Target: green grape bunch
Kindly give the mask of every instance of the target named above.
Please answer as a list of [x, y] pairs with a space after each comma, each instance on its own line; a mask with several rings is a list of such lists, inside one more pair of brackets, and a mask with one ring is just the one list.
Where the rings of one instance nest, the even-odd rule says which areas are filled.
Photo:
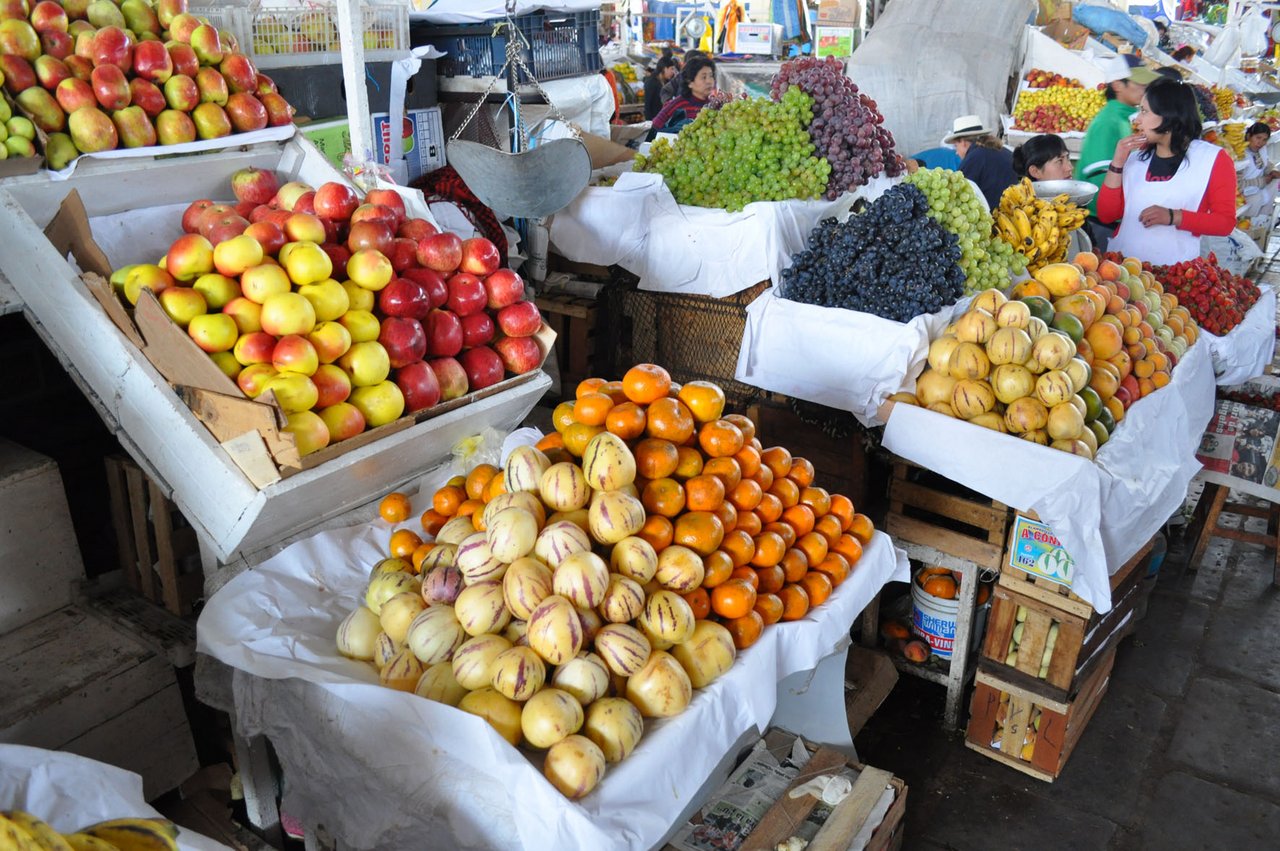
[[796, 87], [787, 91], [778, 103], [762, 98], [729, 101], [717, 110], [703, 109], [695, 120], [682, 130], [674, 143], [661, 139], [653, 143], [647, 156], [636, 157], [634, 171], [660, 173], [678, 203], [737, 212], [752, 202], [820, 198], [826, 190], [831, 168], [827, 160], [813, 156], [815, 148], [806, 129], [813, 119], [812, 98]]
[[905, 178], [907, 182], [919, 188], [928, 199], [930, 215], [958, 238], [961, 251], [960, 266], [965, 275], [964, 291], [970, 295], [992, 287], [1003, 289], [1009, 286], [1011, 273], [1020, 273], [1025, 270], [1025, 259], [1003, 240], [992, 236], [992, 217], [962, 173], [940, 168], [919, 170]]

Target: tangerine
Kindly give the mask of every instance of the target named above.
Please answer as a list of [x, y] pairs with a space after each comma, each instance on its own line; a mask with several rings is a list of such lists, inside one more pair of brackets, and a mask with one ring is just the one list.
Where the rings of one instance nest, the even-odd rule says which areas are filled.
[[782, 516], [783, 508], [781, 500], [775, 495], [771, 493], [764, 493], [761, 499], [755, 510], [762, 520], [766, 523], [776, 522]]
[[767, 530], [762, 532], [754, 538], [755, 544], [755, 550], [749, 563], [757, 567], [771, 567], [780, 563], [788, 547], [781, 535], [776, 532]]
[[702, 454], [698, 449], [687, 446], [677, 447], [678, 455], [677, 467], [672, 476], [678, 479], [689, 479], [702, 473], [704, 461]]
[[709, 458], [704, 464], [702, 472], [705, 474], [718, 476], [722, 481], [727, 492], [733, 490], [743, 479], [742, 471], [735, 459], [726, 457]]
[[798, 537], [794, 528], [789, 524], [784, 523], [780, 521], [776, 521], [765, 525], [762, 532], [770, 532], [779, 535], [783, 540], [785, 545], [789, 548], [794, 546]]
[[742, 431], [745, 440], [750, 441], [756, 436], [756, 427], [754, 422], [747, 416], [740, 414], [730, 414], [722, 416], [722, 418], [734, 424]]
[[731, 578], [711, 588], [711, 610], [723, 618], [738, 618], [753, 610], [757, 596], [756, 589], [745, 580], [738, 578]]
[[606, 382], [599, 387], [597, 392], [601, 393], [610, 397], [616, 406], [629, 401], [624, 391], [622, 381], [614, 380]]
[[628, 400], [637, 404], [647, 405], [667, 396], [672, 384], [671, 376], [667, 370], [660, 366], [646, 363], [637, 365], [628, 370], [622, 380], [622, 388]]
[[839, 518], [834, 515], [829, 513], [819, 518], [815, 526], [814, 531], [822, 535], [827, 541], [829, 547], [837, 541], [842, 533], [841, 522]]
[[798, 486], [792, 479], [784, 477], [776, 477], [769, 488], [765, 489], [769, 492], [778, 496], [785, 508], [789, 508], [798, 504], [800, 491]]
[[813, 511], [815, 517], [821, 517], [829, 514], [831, 503], [831, 496], [824, 488], [810, 486], [805, 486], [800, 489], [799, 500], [801, 504], [808, 505]]
[[676, 517], [684, 509], [686, 502], [686, 496], [685, 489], [676, 480], [669, 478], [662, 478], [649, 481], [645, 486], [641, 494], [641, 502], [650, 515], [660, 515], [666, 517]]
[[414, 569], [415, 573], [421, 573], [421, 563], [425, 558], [437, 545], [433, 542], [428, 542], [421, 545], [413, 551], [411, 558], [411, 563]]
[[793, 459], [791, 453], [785, 447], [775, 446], [764, 450], [761, 454], [762, 461], [773, 473], [776, 478], [786, 477], [790, 470]]
[[808, 572], [809, 564], [807, 555], [800, 549], [793, 547], [787, 550], [780, 564], [783, 568], [787, 582], [796, 582]]
[[583, 454], [587, 446], [595, 436], [605, 431], [604, 426], [575, 422], [566, 429], [562, 434], [565, 449], [575, 457], [580, 458]]
[[745, 441], [739, 428], [726, 420], [718, 419], [704, 424], [698, 432], [699, 444], [704, 452], [711, 457], [728, 457], [735, 456], [743, 447]]
[[656, 551], [660, 552], [672, 543], [674, 531], [674, 527], [670, 519], [659, 515], [648, 516], [642, 528], [635, 534], [649, 543]]
[[762, 462], [760, 466], [751, 478], [759, 483], [764, 490], [768, 491], [771, 487], [776, 477], [770, 468]]
[[721, 479], [713, 475], [701, 474], [687, 480], [685, 487], [687, 494], [688, 508], [693, 511], [714, 511], [725, 502], [725, 487]]
[[774, 593], [758, 594], [754, 610], [761, 618], [765, 626], [777, 623], [782, 617], [784, 609], [782, 600]]
[[870, 543], [875, 531], [874, 525], [868, 516], [861, 514], [855, 514], [849, 527], [846, 531], [857, 539], [864, 546]]
[[576, 421], [574, 417], [574, 402], [570, 401], [566, 401], [558, 404], [554, 409], [552, 413], [552, 423], [554, 428], [558, 433], [562, 433], [571, 425]]
[[754, 610], [743, 616], [727, 621], [724, 625], [729, 631], [738, 650], [743, 650], [753, 645], [760, 637], [763, 631], [764, 623], [760, 614]]
[[484, 488], [481, 498], [487, 503], [500, 494], [506, 493], [505, 476], [503, 472], [499, 471], [489, 479]]
[[831, 580], [825, 573], [812, 570], [800, 580], [800, 584], [808, 595], [810, 606], [815, 607], [822, 605], [831, 595], [833, 588]]
[[809, 460], [802, 457], [794, 457], [790, 467], [786, 475], [798, 485], [802, 487], [806, 487], [811, 486], [815, 476], [815, 470], [813, 464]]
[[625, 440], [635, 439], [643, 435], [647, 419], [644, 409], [629, 401], [625, 401], [612, 407], [605, 418], [605, 426], [608, 431]]
[[771, 594], [780, 590], [786, 582], [786, 576], [784, 568], [780, 564], [769, 567], [756, 569], [758, 580], [758, 592]]
[[563, 449], [564, 444], [562, 435], [558, 431], [553, 431], [545, 435], [536, 442], [535, 448], [545, 453], [554, 450]]
[[469, 499], [482, 499], [485, 487], [493, 476], [500, 472], [496, 466], [487, 463], [477, 465], [466, 475], [465, 488]]
[[450, 518], [446, 517], [438, 512], [434, 509], [429, 509], [421, 515], [420, 522], [425, 533], [434, 537]]
[[719, 517], [726, 533], [735, 530], [738, 524], [738, 513], [736, 508], [729, 502], [723, 501], [712, 511]]
[[591, 377], [583, 380], [575, 387], [575, 399], [580, 398], [585, 395], [600, 392], [600, 388], [606, 383], [605, 379], [597, 377]]
[[810, 565], [817, 565], [825, 559], [828, 553], [829, 549], [826, 539], [821, 535], [815, 532], [810, 532], [801, 536], [794, 546], [806, 553]]
[[391, 557], [406, 559], [410, 558], [412, 554], [423, 542], [420, 536], [408, 529], [399, 529], [392, 533], [389, 545], [389, 553]]
[[840, 520], [841, 526], [841, 531], [847, 531], [851, 525], [855, 512], [854, 506], [852, 502], [848, 497], [841, 494], [832, 494], [829, 513], [834, 515]]
[[484, 507], [484, 500], [478, 499], [469, 499], [463, 502], [459, 507], [456, 516], [471, 516], [478, 511], [481, 511]]
[[686, 404], [699, 424], [719, 419], [726, 404], [725, 394], [719, 386], [711, 382], [698, 380], [685, 383], [678, 391], [678, 398]]
[[730, 578], [734, 569], [732, 557], [726, 552], [721, 549], [703, 558], [704, 566], [704, 578], [702, 584], [704, 588], [713, 588]]
[[712, 513], [704, 511], [692, 511], [679, 516], [675, 521], [673, 538], [674, 542], [687, 547], [704, 556], [708, 555], [718, 549], [724, 537], [724, 529], [719, 517]]
[[681, 596], [688, 602], [693, 612], [695, 619], [705, 619], [710, 613], [710, 593], [703, 587], [699, 587]]
[[856, 565], [862, 556], [863, 548], [859, 540], [847, 533], [842, 535], [836, 543], [830, 547], [830, 550], [844, 556], [851, 566]]
[[675, 473], [679, 463], [679, 452], [675, 444], [668, 440], [652, 438], [640, 441], [633, 450], [636, 462], [637, 474], [645, 478], [652, 479], [668, 477]]
[[743, 476], [749, 477], [754, 475], [759, 469], [761, 465], [760, 452], [753, 447], [745, 445], [734, 457], [738, 462]]
[[607, 395], [600, 393], [588, 393], [579, 397], [574, 403], [573, 414], [575, 421], [586, 425], [597, 426], [604, 426], [610, 411], [614, 406], [613, 400]]
[[940, 599], [955, 599], [957, 594], [957, 582], [950, 576], [931, 576], [923, 582], [923, 590], [927, 593]]
[[734, 529], [741, 529], [754, 537], [757, 534], [762, 530], [763, 524], [759, 516], [753, 511], [739, 511]]
[[677, 444], [684, 444], [694, 435], [695, 423], [692, 414], [684, 403], [674, 398], [664, 397], [649, 404], [647, 411], [647, 421], [646, 432], [648, 436], [665, 439]]
[[808, 505], [796, 504], [784, 509], [780, 521], [792, 526], [798, 536], [803, 536], [812, 532], [815, 524], [815, 513]]
[[726, 534], [719, 548], [731, 557], [734, 567], [746, 565], [751, 561], [756, 549], [756, 544], [753, 538], [745, 532], [740, 530], [736, 530]]
[[758, 483], [750, 479], [742, 479], [727, 495], [728, 501], [738, 509], [744, 511], [754, 510], [759, 504], [763, 496], [763, 491]]
[[838, 586], [851, 574], [851, 568], [848, 561], [841, 554], [832, 552], [827, 555], [822, 561], [815, 566], [815, 570], [828, 576], [833, 586]]
[[807, 592], [803, 586], [797, 583], [786, 584], [777, 594], [782, 601], [784, 609], [782, 620], [787, 621], [793, 621], [801, 619], [807, 614], [810, 607], [810, 603]]
[[459, 507], [468, 497], [464, 487], [449, 485], [436, 491], [433, 497], [432, 506], [436, 512], [446, 518], [455, 516]]
[[379, 513], [382, 519], [390, 523], [399, 523], [407, 519], [412, 509], [409, 498], [403, 493], [394, 492], [384, 497], [379, 504]]

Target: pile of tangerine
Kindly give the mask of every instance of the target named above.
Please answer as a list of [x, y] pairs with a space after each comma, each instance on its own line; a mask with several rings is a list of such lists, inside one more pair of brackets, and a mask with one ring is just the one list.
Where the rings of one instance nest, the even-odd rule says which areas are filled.
[[[646, 522], [638, 534], [660, 552], [672, 543], [688, 547], [702, 556], [706, 574], [702, 586], [684, 595], [698, 619], [713, 617], [729, 630], [739, 650], [753, 645], [768, 624], [804, 618], [810, 608], [821, 605], [852, 572], [875, 531], [870, 518], [857, 512], [850, 498], [814, 485], [814, 465], [779, 446], [763, 448], [750, 417], [726, 413], [723, 389], [709, 381], [674, 383], [664, 367], [644, 363], [630, 369], [620, 382], [589, 377], [577, 386], [574, 401], [560, 403], [551, 415], [556, 430], [535, 444], [553, 463], [579, 460], [593, 436], [607, 430], [626, 441], [637, 461], [636, 493], [646, 510]], [[502, 470], [483, 463], [439, 489], [420, 519], [425, 532], [432, 536], [453, 516], [470, 516], [478, 520], [485, 503], [504, 491]], [[392, 535], [390, 556], [410, 560], [415, 570], [432, 547], [412, 531], [403, 528]], [[381, 505], [382, 518], [395, 524], [408, 518], [412, 510], [403, 494], [390, 494]]]

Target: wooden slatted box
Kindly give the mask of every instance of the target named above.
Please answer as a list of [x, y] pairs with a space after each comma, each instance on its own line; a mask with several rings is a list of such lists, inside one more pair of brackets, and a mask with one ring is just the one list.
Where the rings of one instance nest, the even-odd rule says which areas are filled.
[[966, 739], [967, 747], [1039, 780], [1052, 783], [1062, 770], [1089, 723], [1108, 687], [1115, 656], [1114, 648], [1105, 652], [1101, 661], [1082, 684], [1076, 697], [1069, 702], [1057, 701], [1007, 682], [982, 671], [977, 673]]
[[1004, 546], [1012, 512], [1007, 506], [964, 488], [942, 476], [900, 459], [895, 459], [889, 489], [890, 506], [886, 524], [886, 532], [900, 541], [926, 546], [993, 571], [999, 571], [1004, 560]]
[[[1144, 591], [1143, 582], [1152, 546], [1150, 542], [1112, 577], [1112, 609], [1104, 615], [1091, 610], [1085, 618], [1000, 584], [994, 589], [992, 609], [981, 650], [980, 669], [1026, 690], [1063, 702], [1074, 696], [1105, 656], [1131, 629], [1133, 612]], [[1058, 629], [1055, 643], [1048, 659], [1046, 675], [1040, 676], [1045, 649], [1054, 624]], [[1026, 611], [1014, 660], [1009, 663], [1014, 637], [1018, 627], [1017, 614], [1020, 607]]]
[[595, 374], [594, 364], [597, 306], [596, 299], [564, 292], [546, 292], [538, 295], [536, 303], [549, 327], [556, 332], [555, 352], [560, 374], [560, 397], [572, 401], [576, 386], [583, 380]]

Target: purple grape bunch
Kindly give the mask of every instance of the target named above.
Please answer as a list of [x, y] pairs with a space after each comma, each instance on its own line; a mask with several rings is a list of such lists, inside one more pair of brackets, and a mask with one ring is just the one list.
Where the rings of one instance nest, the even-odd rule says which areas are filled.
[[884, 126], [877, 104], [845, 76], [842, 63], [833, 57], [822, 59], [806, 57], [785, 62], [771, 84], [771, 97], [776, 101], [793, 85], [813, 97], [814, 118], [808, 129], [817, 156], [827, 159], [831, 166], [826, 195], [827, 199], [834, 199], [847, 190], [868, 183], [871, 178], [883, 173], [893, 177], [904, 172], [904, 163], [895, 151], [893, 137]]

